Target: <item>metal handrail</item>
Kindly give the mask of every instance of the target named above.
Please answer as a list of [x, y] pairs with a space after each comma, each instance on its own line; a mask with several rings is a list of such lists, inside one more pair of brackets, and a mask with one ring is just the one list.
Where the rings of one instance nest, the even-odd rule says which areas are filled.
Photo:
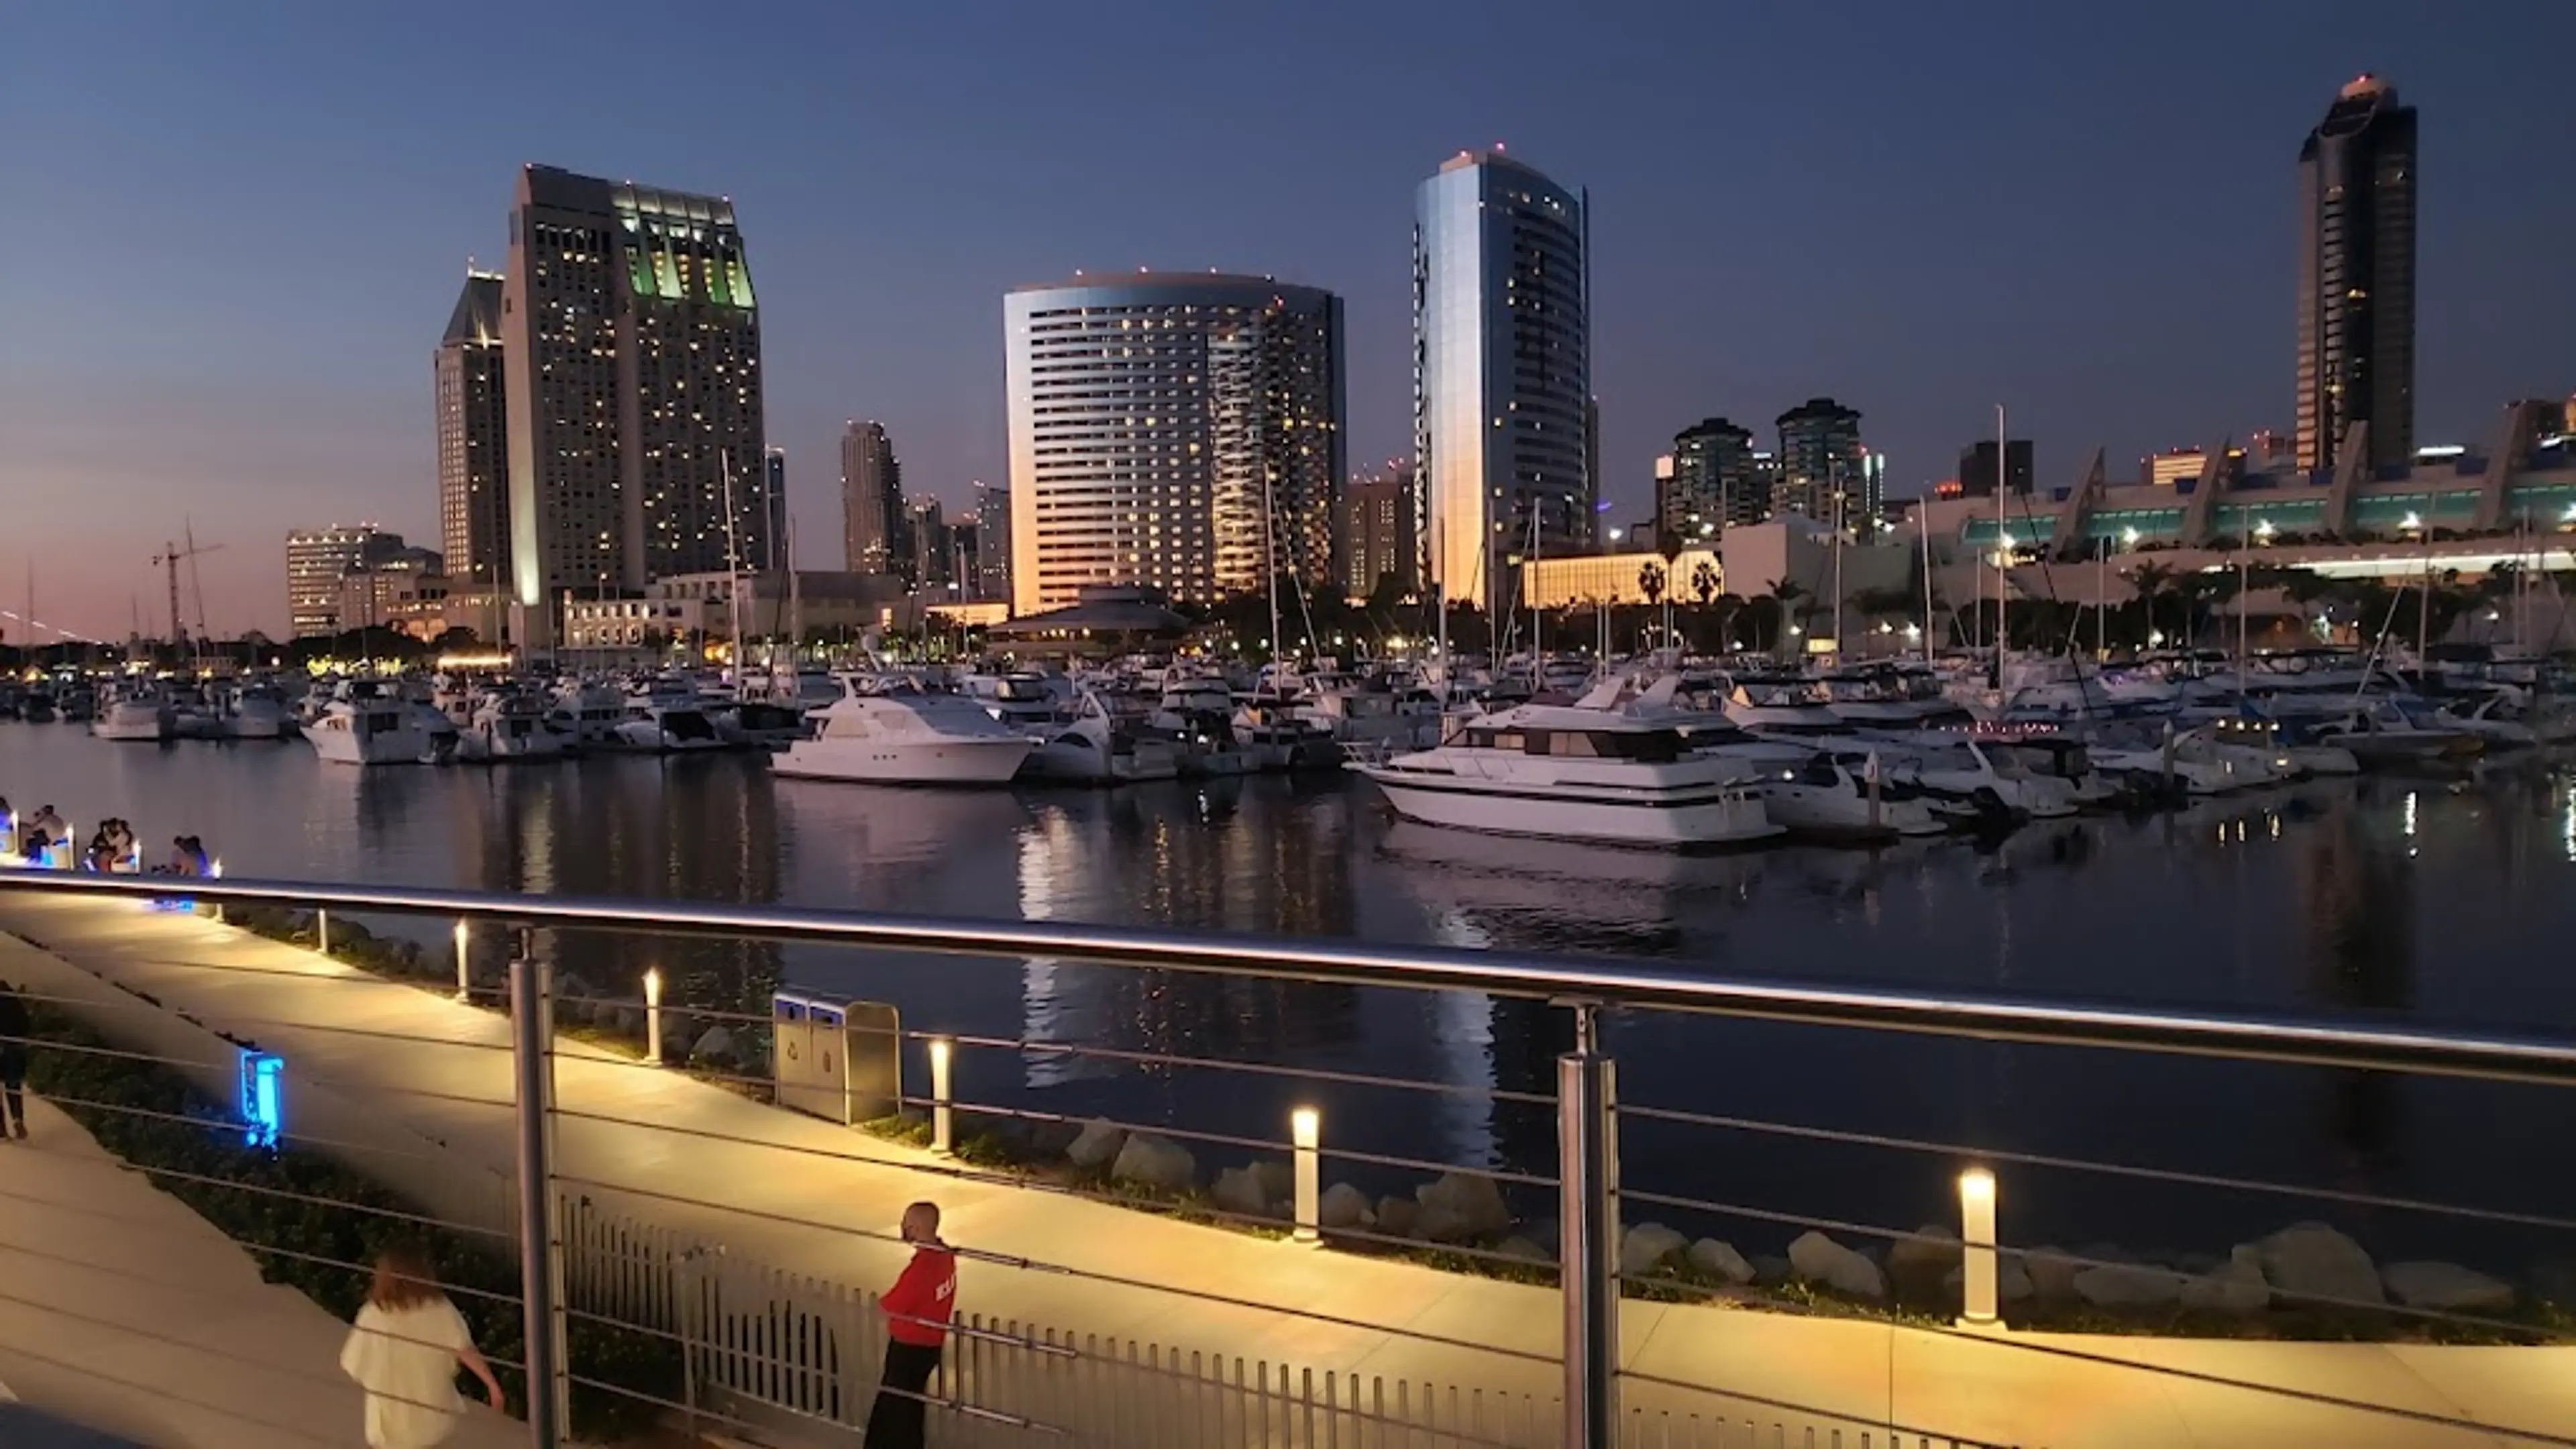
[[471, 891], [252, 880], [170, 879], [0, 868], [0, 889], [151, 899], [181, 894], [209, 903], [277, 905], [496, 919], [514, 926], [637, 931], [661, 934], [800, 940], [854, 947], [982, 956], [1042, 956], [1071, 961], [1383, 987], [1465, 990], [1610, 1008], [1646, 1008], [1828, 1027], [2562, 1085], [2576, 1084], [2576, 1040], [2393, 1027], [2321, 1018], [2224, 1014], [1698, 974], [1658, 963], [1612, 958], [1582, 959], [1160, 930], [606, 898], [535, 898]]

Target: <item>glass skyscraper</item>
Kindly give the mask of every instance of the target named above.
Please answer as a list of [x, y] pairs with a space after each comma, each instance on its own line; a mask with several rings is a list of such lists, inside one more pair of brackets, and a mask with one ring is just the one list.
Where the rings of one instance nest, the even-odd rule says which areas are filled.
[[2307, 137], [2300, 155], [2302, 244], [2298, 325], [2297, 465], [2307, 470], [2334, 467], [2351, 424], [2368, 424], [2368, 463], [2374, 468], [2413, 462], [2413, 372], [2417, 170], [2417, 116], [2384, 81], [2365, 75], [2345, 86], [2319, 125]]
[[[758, 316], [741, 235], [729, 199], [657, 190], [531, 165], [520, 176], [504, 285], [503, 313], [514, 591], [531, 634], [547, 629], [562, 595], [631, 592], [660, 576], [721, 571], [735, 554], [753, 564], [770, 556], [770, 512], [761, 501], [765, 450]], [[727, 460], [732, 470], [732, 529], [725, 508]]]
[[1835, 524], [1863, 516], [1869, 510], [1867, 456], [1860, 434], [1861, 413], [1827, 397], [1813, 398], [1777, 417], [1781, 477], [1772, 494], [1775, 512], [1796, 512], [1819, 523]]
[[1533, 546], [1549, 557], [1589, 551], [1599, 482], [1592, 475], [1587, 198], [1501, 153], [1461, 152], [1417, 189], [1414, 237], [1415, 399], [1416, 448], [1427, 575], [1447, 598], [1490, 609], [1510, 602], [1505, 594], [1516, 575], [1506, 559]]
[[1018, 289], [1006, 296], [1006, 372], [1011, 458], [1010, 557], [1014, 610], [1022, 615], [1071, 603], [1086, 585], [1146, 584], [1179, 601], [1205, 602], [1266, 589], [1274, 566], [1312, 584], [1332, 578], [1333, 519], [1344, 466], [1344, 367], [1341, 300], [1333, 293], [1257, 276], [1157, 273]]

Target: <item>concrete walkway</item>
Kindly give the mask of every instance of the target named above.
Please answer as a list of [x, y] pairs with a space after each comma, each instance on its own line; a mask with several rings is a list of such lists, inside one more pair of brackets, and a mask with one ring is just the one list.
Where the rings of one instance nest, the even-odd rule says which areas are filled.
[[[560, 1170], [572, 1180], [664, 1196], [620, 1203], [639, 1216], [724, 1243], [732, 1255], [840, 1282], [881, 1286], [901, 1265], [895, 1245], [845, 1230], [888, 1233], [906, 1201], [938, 1198], [955, 1243], [1073, 1269], [1083, 1276], [969, 1263], [960, 1273], [963, 1306], [1032, 1323], [1305, 1367], [1549, 1397], [1557, 1370], [1495, 1350], [1558, 1353], [1555, 1294], [1388, 1260], [1308, 1250], [1050, 1194], [938, 1177], [933, 1158], [588, 1049], [567, 1049], [558, 1072]], [[1741, 1400], [1739, 1394], [1872, 1424], [2027, 1446], [2267, 1446], [2298, 1440], [2354, 1449], [2453, 1449], [2531, 1441], [2259, 1390], [2250, 1385], [2551, 1435], [2576, 1436], [2576, 1349], [2460, 1348], [2016, 1335], [1998, 1339], [1708, 1306], [1629, 1302], [1621, 1313], [1625, 1402], [1632, 1410], [1824, 1429], [1833, 1423]], [[208, 921], [104, 903], [0, 893], [0, 928], [46, 948], [0, 939], [0, 978], [68, 981], [66, 961], [284, 1053], [297, 1074], [363, 1094], [388, 1123], [442, 1145], [461, 1169], [505, 1175], [513, 1158], [509, 1112], [499, 1105], [511, 1095], [506, 1023], [496, 1016]]]
[[[362, 1397], [337, 1366], [347, 1327], [292, 1288], [262, 1282], [256, 1261], [219, 1230], [104, 1151], [59, 1111], [30, 1099], [30, 1140], [0, 1145], [0, 1378], [18, 1403], [0, 1407], [0, 1444], [40, 1449], [134, 1444], [159, 1449], [271, 1449], [361, 1443]], [[499, 1449], [527, 1442], [525, 1426], [476, 1409], [449, 1442], [458, 1449]]]

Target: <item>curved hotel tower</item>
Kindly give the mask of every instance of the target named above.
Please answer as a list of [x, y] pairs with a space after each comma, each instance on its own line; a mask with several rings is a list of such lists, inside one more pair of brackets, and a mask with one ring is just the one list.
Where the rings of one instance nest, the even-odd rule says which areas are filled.
[[1448, 599], [1491, 609], [1516, 575], [1506, 560], [1535, 546], [1545, 557], [1590, 551], [1598, 484], [1593, 476], [1588, 307], [1588, 198], [1497, 152], [1458, 154], [1417, 190], [1414, 239], [1415, 423], [1428, 575]]
[[1085, 585], [1145, 584], [1181, 601], [1205, 602], [1267, 588], [1267, 560], [1309, 583], [1332, 578], [1333, 511], [1344, 466], [1342, 314], [1340, 300], [1330, 292], [1247, 275], [1142, 274], [1014, 290], [1005, 297], [1014, 609], [1024, 615], [1072, 603]]

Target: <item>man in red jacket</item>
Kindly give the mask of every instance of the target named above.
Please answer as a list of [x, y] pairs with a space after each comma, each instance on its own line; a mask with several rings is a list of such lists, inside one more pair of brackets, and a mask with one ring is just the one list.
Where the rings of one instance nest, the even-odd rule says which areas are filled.
[[890, 1334], [879, 1394], [873, 1403], [864, 1439], [865, 1449], [923, 1449], [925, 1431], [926, 1389], [937, 1367], [954, 1306], [956, 1276], [955, 1253], [938, 1238], [940, 1212], [936, 1204], [926, 1201], [912, 1203], [903, 1214], [902, 1238], [915, 1245], [914, 1257], [880, 1301]]

